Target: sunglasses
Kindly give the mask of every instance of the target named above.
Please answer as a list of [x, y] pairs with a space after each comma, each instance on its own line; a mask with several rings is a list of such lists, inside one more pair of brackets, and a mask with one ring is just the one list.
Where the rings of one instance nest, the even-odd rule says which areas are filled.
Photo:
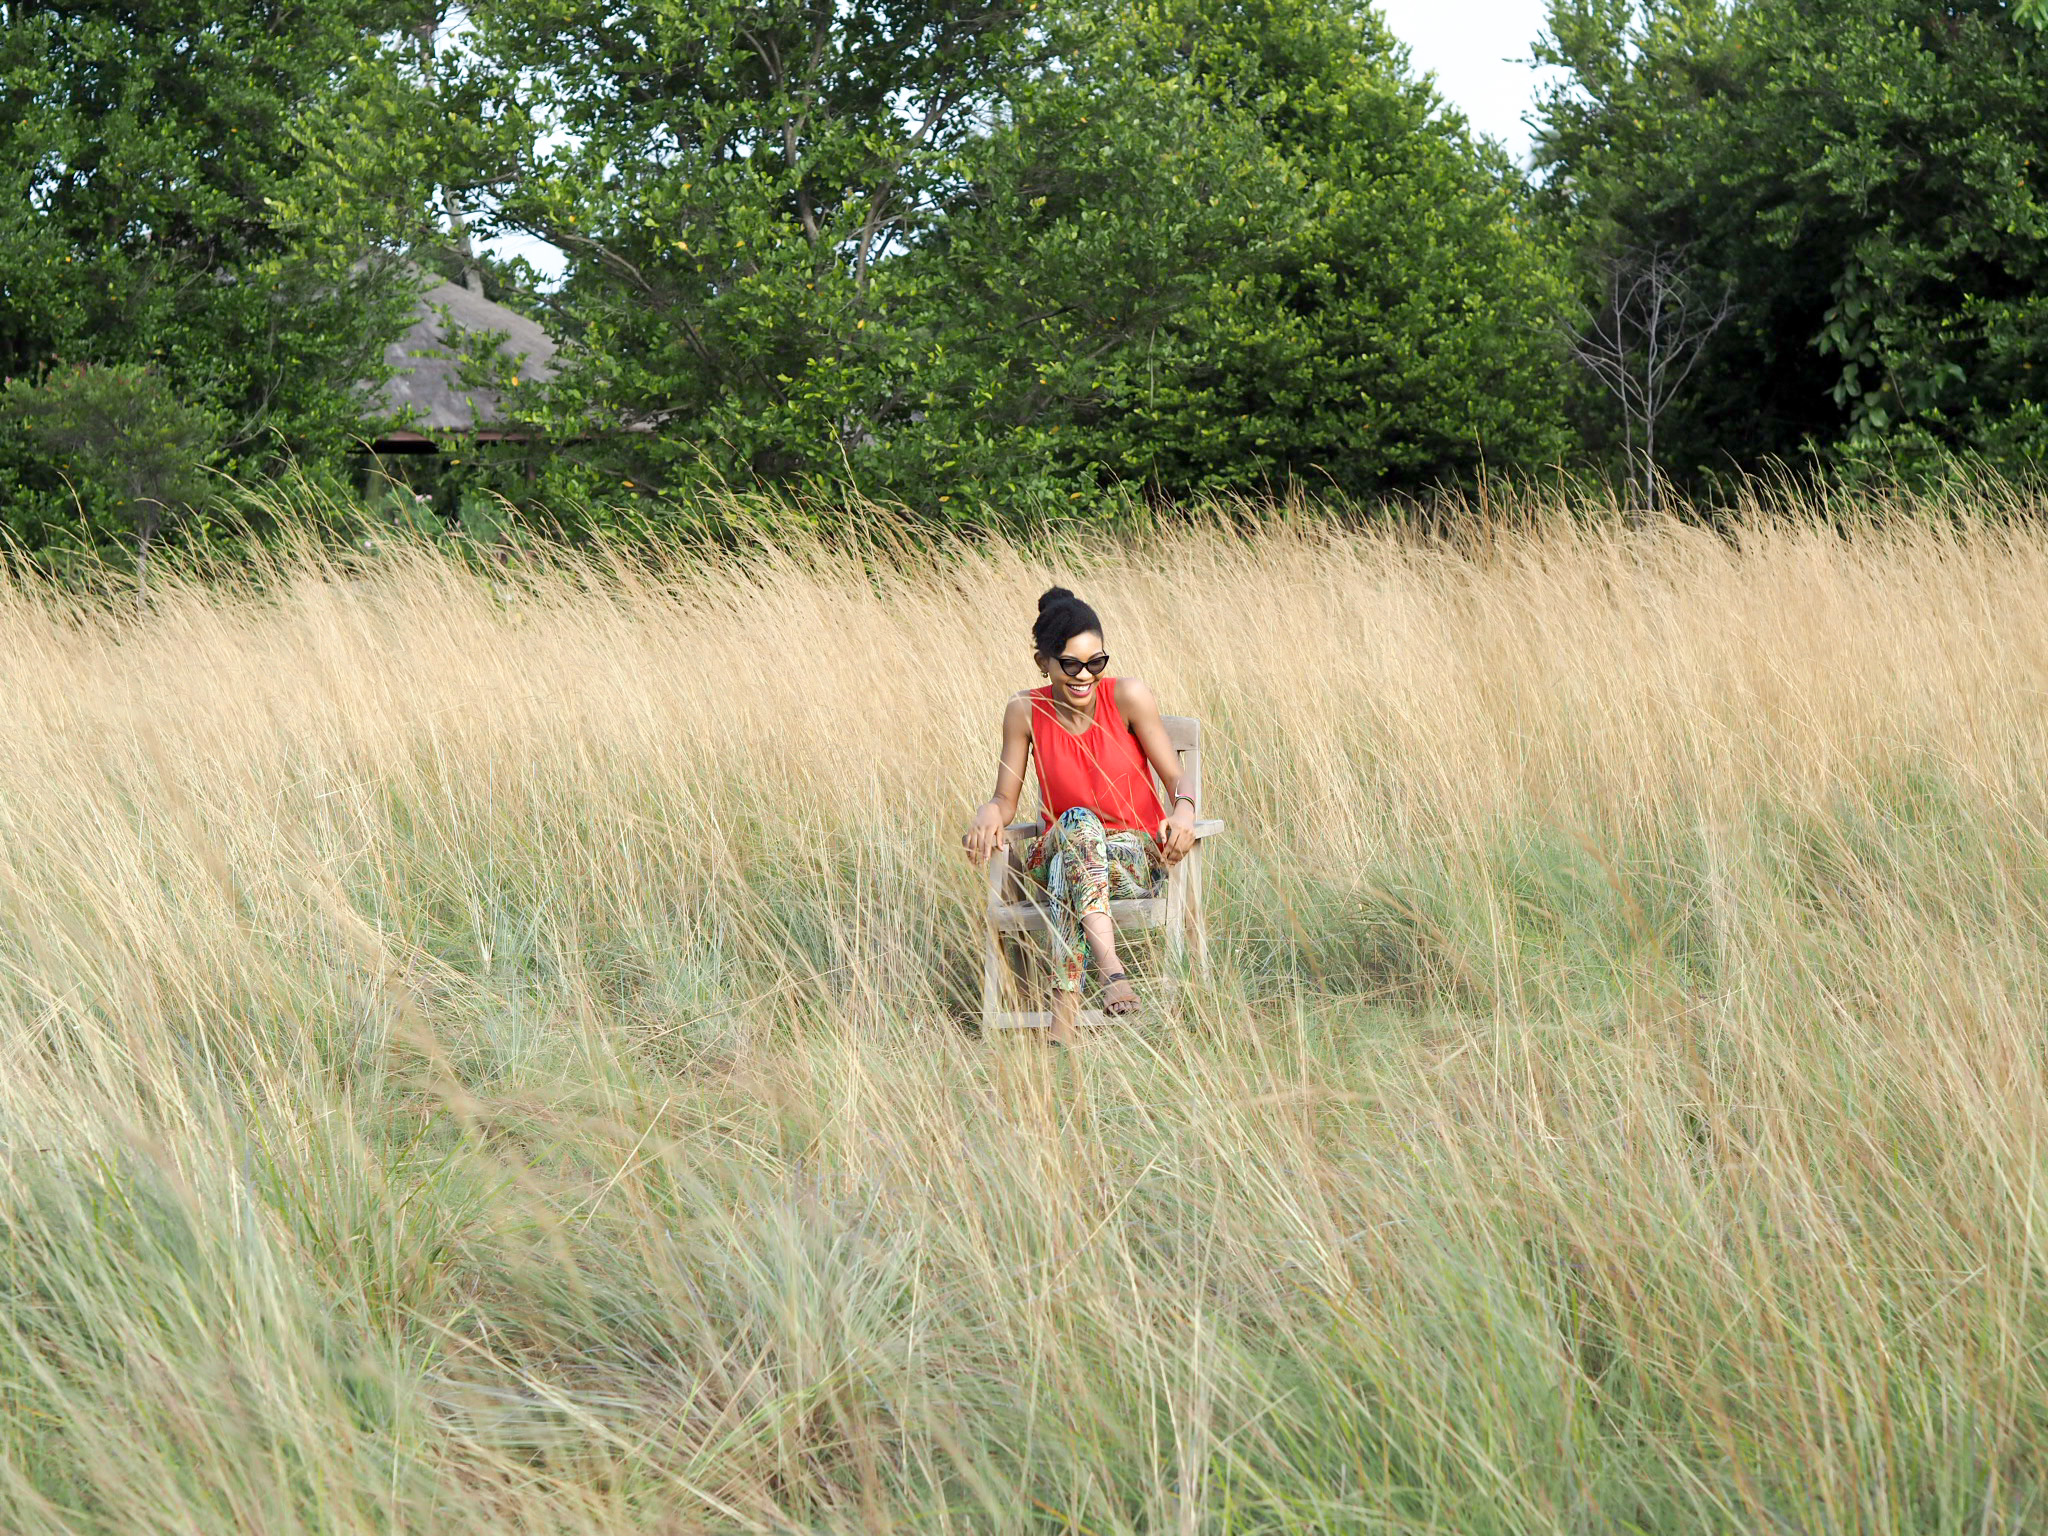
[[1101, 652], [1086, 660], [1061, 654], [1052, 658], [1069, 678], [1078, 678], [1084, 670], [1092, 676], [1100, 676], [1108, 664], [1110, 658], [1107, 652]]

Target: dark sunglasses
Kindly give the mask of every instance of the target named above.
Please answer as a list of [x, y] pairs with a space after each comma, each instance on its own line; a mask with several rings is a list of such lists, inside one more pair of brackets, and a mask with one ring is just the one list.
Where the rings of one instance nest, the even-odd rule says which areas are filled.
[[1067, 677], [1079, 677], [1084, 670], [1094, 676], [1100, 676], [1108, 664], [1110, 658], [1107, 652], [1101, 652], [1085, 660], [1063, 654], [1053, 657]]

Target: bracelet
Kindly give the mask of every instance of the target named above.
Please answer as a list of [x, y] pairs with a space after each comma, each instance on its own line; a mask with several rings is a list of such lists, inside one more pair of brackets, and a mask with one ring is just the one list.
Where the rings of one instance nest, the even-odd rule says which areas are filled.
[[1188, 802], [1191, 806], [1195, 804], [1195, 797], [1191, 794], [1184, 792], [1176, 792], [1172, 798], [1176, 802], [1184, 800]]

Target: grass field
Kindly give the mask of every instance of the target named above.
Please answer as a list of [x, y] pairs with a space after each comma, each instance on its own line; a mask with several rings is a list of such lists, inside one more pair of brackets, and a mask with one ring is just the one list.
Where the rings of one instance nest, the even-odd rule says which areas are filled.
[[[2006, 1532], [2047, 1529], [2048, 531], [2020, 520], [1959, 526], [1910, 505], [1851, 525], [1753, 515], [1729, 534], [1544, 515], [1453, 545], [1301, 522], [901, 553], [800, 542], [714, 558], [541, 555], [501, 573], [407, 544], [344, 560], [306, 547], [237, 585], [158, 579], [146, 612], [0, 587], [0, 1527], [10, 1533], [256, 1532]], [[1058, 1059], [1029, 1037], [974, 1035], [980, 885], [957, 840], [990, 782], [1002, 698], [1032, 681], [1027, 626], [1049, 577], [1098, 604], [1115, 664], [1208, 726], [1213, 984]]]

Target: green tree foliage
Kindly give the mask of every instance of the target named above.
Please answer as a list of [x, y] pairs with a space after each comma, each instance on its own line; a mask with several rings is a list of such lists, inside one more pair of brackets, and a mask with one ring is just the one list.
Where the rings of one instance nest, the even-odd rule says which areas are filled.
[[70, 495], [70, 515], [53, 528], [13, 519], [9, 530], [23, 546], [45, 549], [68, 546], [84, 552], [117, 540], [132, 549], [139, 579], [146, 582], [151, 545], [167, 526], [207, 499], [211, 488], [203, 464], [218, 451], [224, 422], [217, 414], [177, 399], [159, 373], [132, 365], [104, 367], [87, 365], [55, 370], [39, 384], [17, 378], [0, 387], [0, 419], [63, 480]]
[[551, 403], [564, 436], [596, 420], [648, 429], [621, 439], [612, 482], [709, 474], [746, 482], [844, 478], [938, 511], [1125, 482], [1182, 493], [1307, 481], [1359, 491], [1462, 475], [1481, 460], [1539, 462], [1562, 451], [1558, 346], [1546, 316], [1560, 301], [1559, 261], [1518, 204], [1512, 169], [1444, 110], [1370, 12], [1345, 0], [1181, 0], [1032, 16], [1026, 9], [889, 0], [738, 0], [598, 13], [583, 0], [490, 0], [476, 10], [476, 52], [523, 115], [491, 184], [497, 224], [542, 234], [573, 258], [560, 309], [574, 340]]
[[1055, 67], [1018, 82], [1001, 125], [965, 157], [966, 181], [931, 238], [906, 266], [924, 347], [907, 382], [924, 415], [896, 452], [922, 456], [935, 485], [950, 472], [985, 488], [1035, 476], [1082, 488], [1109, 477], [1178, 494], [1311, 483], [1360, 493], [1463, 476], [1481, 462], [1538, 464], [1563, 451], [1559, 349], [1547, 321], [1561, 298], [1558, 260], [1519, 205], [1512, 169], [1408, 72], [1404, 54], [1371, 10], [1339, 0], [1187, 0], [1090, 8], [1069, 17]]
[[[260, 465], [284, 450], [337, 451], [362, 424], [355, 383], [376, 375], [384, 342], [400, 328], [408, 297], [394, 266], [365, 258], [391, 240], [395, 218], [420, 202], [416, 187], [376, 180], [382, 162], [340, 155], [332, 138], [353, 123], [357, 146], [391, 138], [390, 119], [410, 111], [394, 98], [374, 37], [407, 23], [418, 6], [398, 0], [11, 0], [0, 4], [0, 152], [13, 194], [0, 200], [0, 376], [30, 376], [59, 363], [147, 364], [181, 398], [222, 418], [222, 449], [240, 466]], [[36, 464], [12, 466], [22, 483], [42, 483]]]
[[1026, 8], [1009, 0], [709, 0], [591, 5], [588, 0], [481, 0], [474, 8], [472, 89], [513, 106], [499, 129], [499, 160], [480, 169], [491, 223], [545, 237], [572, 260], [557, 312], [576, 344], [553, 396], [556, 426], [571, 435], [595, 423], [644, 428], [627, 459], [667, 478], [710, 467], [743, 480], [834, 472], [888, 404], [873, 397], [878, 361], [889, 344], [874, 321], [877, 267], [913, 233], [959, 149], [1026, 45]]
[[2048, 204], [2048, 45], [2001, 0], [1650, 0], [1555, 0], [1539, 58], [1567, 67], [1571, 78], [1543, 104], [1539, 157], [1550, 191], [1583, 233], [1590, 277], [1602, 253], [1629, 246], [1687, 249], [1703, 282], [1728, 284], [1737, 306], [1675, 410], [1667, 437], [1679, 470], [1749, 465], [1819, 446], [1838, 462], [1878, 457], [1907, 468], [1964, 449], [2018, 467], [2048, 454]]

